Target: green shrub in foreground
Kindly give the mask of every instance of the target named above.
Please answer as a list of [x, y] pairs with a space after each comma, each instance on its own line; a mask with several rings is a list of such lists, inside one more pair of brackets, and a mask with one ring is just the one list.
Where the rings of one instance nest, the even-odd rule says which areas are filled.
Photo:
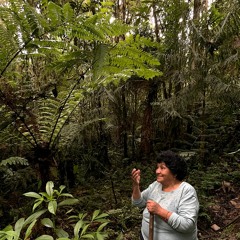
[[59, 191], [54, 189], [54, 183], [50, 180], [46, 185], [46, 192], [39, 192], [41, 193], [31, 192], [25, 193], [24, 195], [35, 199], [33, 207], [33, 212], [28, 218], [20, 218], [13, 226], [9, 225], [0, 230], [0, 240], [18, 240], [22, 239], [27, 240], [31, 238], [38, 240], [51, 240], [55, 239], [60, 240], [68, 240], [91, 239], [102, 240], [106, 238], [107, 234], [104, 230], [105, 226], [109, 223], [108, 215], [97, 210], [93, 213], [90, 219], [87, 214], [79, 213], [69, 216], [74, 210], [68, 208], [79, 202], [70, 193], [63, 193], [65, 186], [60, 186]]

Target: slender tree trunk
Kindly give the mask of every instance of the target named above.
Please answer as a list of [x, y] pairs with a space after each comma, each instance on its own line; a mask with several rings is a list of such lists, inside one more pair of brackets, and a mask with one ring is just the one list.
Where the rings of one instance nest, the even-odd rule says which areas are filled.
[[158, 89], [157, 84], [154, 80], [149, 83], [149, 89], [147, 98], [146, 102], [146, 106], [143, 113], [143, 119], [141, 133], [140, 155], [141, 158], [149, 157], [150, 153], [152, 153], [153, 149], [152, 140], [153, 129], [153, 125], [152, 106], [153, 101], [156, 99]]
[[126, 104], [125, 89], [125, 85], [123, 85], [122, 88], [121, 92], [122, 102], [122, 130], [123, 140], [123, 144], [124, 158], [128, 158], [128, 143], [127, 124], [128, 126], [127, 121], [127, 109]]
[[159, 28], [157, 14], [156, 4], [153, 4], [153, 17], [155, 26], [154, 27], [156, 28], [154, 28], [156, 40], [158, 42], [160, 42], [159, 32], [160, 34]]
[[[207, 10], [208, 1], [206, 0], [203, 1], [199, 0], [194, 0], [193, 22], [197, 23], [200, 17], [201, 13]], [[202, 105], [202, 111], [201, 118], [204, 123], [205, 115], [205, 98], [206, 92], [204, 80], [206, 76], [206, 74], [204, 70], [203, 69], [201, 73], [202, 75], [199, 81], [201, 81], [204, 83], [200, 84], [204, 87], [202, 89], [203, 97], [201, 107]], [[202, 124], [201, 131], [201, 135], [200, 158], [202, 162], [204, 161], [205, 157], [205, 135], [206, 129], [205, 124]], [[193, 50], [193, 56], [197, 56], [198, 56], [201, 51], [202, 54], [202, 49], [198, 49], [197, 44], [195, 39], [197, 39], [195, 30], [194, 29], [193, 36], [192, 48]], [[198, 64], [194, 57], [193, 58], [191, 68], [192, 72], [195, 72], [197, 68], [198, 69], [202, 69], [203, 64], [207, 64], [205, 63], [201, 63], [201, 66], [198, 66]], [[205, 62], [206, 60], [208, 58], [205, 58]], [[204, 61], [204, 59], [201, 60]]]
[[135, 160], [136, 154], [135, 140], [136, 138], [136, 129], [137, 113], [137, 97], [135, 92], [134, 97], [133, 113], [132, 122], [132, 142], [131, 146], [132, 152], [132, 159]]
[[[100, 148], [98, 151], [98, 156], [99, 160], [103, 165], [107, 167], [111, 166], [111, 164], [109, 160], [108, 149], [108, 137], [104, 127], [105, 123], [104, 121], [100, 120], [99, 123], [99, 140], [98, 140]], [[101, 100], [99, 95], [97, 98], [97, 104], [99, 116], [99, 118], [102, 118], [102, 110], [101, 112], [102, 105]]]

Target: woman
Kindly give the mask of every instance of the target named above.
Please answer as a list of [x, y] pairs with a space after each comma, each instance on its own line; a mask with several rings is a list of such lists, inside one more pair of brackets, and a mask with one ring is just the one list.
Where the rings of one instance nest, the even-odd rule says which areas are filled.
[[184, 160], [179, 156], [171, 151], [164, 151], [157, 156], [156, 181], [150, 184], [148, 188], [141, 192], [140, 189], [140, 169], [132, 169], [132, 178], [133, 184], [132, 201], [133, 205], [140, 207], [144, 207], [140, 239], [144, 240], [148, 240], [149, 234], [149, 227], [150, 213], [154, 215], [154, 227], [153, 240], [197, 240], [197, 221], [199, 206], [197, 195], [195, 189], [188, 183], [184, 181], [187, 174], [187, 166]]

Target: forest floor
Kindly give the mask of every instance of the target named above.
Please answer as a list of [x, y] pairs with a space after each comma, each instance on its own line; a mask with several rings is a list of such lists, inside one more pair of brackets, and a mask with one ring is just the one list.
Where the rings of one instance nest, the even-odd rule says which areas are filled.
[[212, 240], [218, 239], [225, 240], [240, 240], [240, 187], [233, 187], [227, 184], [227, 187], [223, 184], [221, 188], [215, 191], [215, 194], [213, 199], [213, 203], [209, 208], [209, 214], [211, 217], [210, 226], [200, 220], [198, 225], [199, 231], [199, 239]]
[[[209, 207], [209, 215], [211, 215], [211, 220], [207, 221], [203, 218], [200, 217], [198, 224], [199, 233], [198, 234], [199, 240], [203, 239], [204, 240], [240, 240], [240, 190], [232, 192], [221, 192], [221, 188], [216, 194], [214, 198], [215, 204]], [[136, 240], [139, 238], [135, 236], [138, 235], [139, 230], [139, 226], [135, 225], [132, 229], [128, 229], [125, 233], [123, 239], [126, 240]]]
[[[225, 182], [222, 186], [214, 190], [211, 190], [211, 194], [203, 201], [200, 200], [200, 206], [205, 205], [199, 213], [198, 226], [199, 233], [198, 234], [199, 240], [240, 240], [240, 185], [233, 185]], [[112, 236], [108, 239], [115, 240], [139, 240], [139, 233], [141, 224], [142, 214], [139, 210], [131, 206], [130, 195], [131, 197], [131, 183], [130, 179], [125, 177], [116, 181], [120, 183], [115, 184], [115, 189], [113, 189], [110, 183], [103, 182], [95, 183], [98, 187], [95, 184], [95, 189], [90, 191], [92, 195], [89, 199], [87, 208], [97, 207], [102, 208], [103, 206], [103, 211], [110, 213], [111, 217], [113, 221], [110, 225], [112, 230]], [[121, 237], [118, 236], [120, 232]]]
[[[139, 234], [142, 217], [142, 211], [131, 205], [131, 201], [132, 181], [129, 173], [133, 166], [113, 168], [110, 173], [106, 174], [104, 178], [97, 179], [89, 175], [87, 182], [84, 178], [74, 188], [70, 189], [70, 193], [80, 201], [77, 210], [91, 214], [94, 210], [99, 209], [104, 213], [108, 213], [110, 221], [107, 230], [109, 234], [108, 240], [139, 240]], [[216, 176], [221, 176], [217, 168], [217, 175], [213, 175], [208, 182], [204, 182], [201, 178], [202, 173], [199, 171], [192, 172], [193, 177], [188, 180], [196, 188], [199, 197], [200, 207], [198, 222], [198, 234], [199, 240], [240, 240], [240, 186], [239, 177], [226, 179], [225, 176], [220, 178], [220, 180], [213, 183], [214, 179], [216, 180]], [[155, 179], [154, 170], [147, 164], [144, 168], [141, 175], [141, 187], [143, 188]], [[18, 206], [20, 201], [25, 207], [25, 201], [21, 201], [23, 198], [21, 192], [20, 195], [10, 194], [9, 199], [5, 202], [10, 206], [14, 206], [13, 209], [23, 209]], [[207, 179], [208, 174], [206, 171], [203, 179]], [[240, 168], [235, 168], [237, 174]], [[215, 173], [210, 168], [210, 174]], [[138, 167], [136, 163], [133, 167]]]
[[[222, 189], [217, 190], [215, 195], [212, 201], [214, 202], [209, 209], [208, 215], [212, 218], [207, 221], [203, 218], [199, 217], [198, 226], [199, 232], [198, 234], [199, 240], [203, 239], [204, 240], [240, 240], [240, 188], [229, 189], [229, 191], [225, 191], [221, 188]], [[124, 235], [124, 240], [132, 240], [139, 239], [135, 237], [139, 231], [139, 227], [135, 226], [136, 227], [128, 231]]]

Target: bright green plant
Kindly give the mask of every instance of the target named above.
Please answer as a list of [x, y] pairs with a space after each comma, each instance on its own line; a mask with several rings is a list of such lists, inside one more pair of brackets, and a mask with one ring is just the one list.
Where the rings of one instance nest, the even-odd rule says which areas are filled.
[[[46, 192], [40, 192], [39, 194], [34, 192], [30, 192], [23, 194], [28, 197], [36, 198], [35, 203], [33, 207], [33, 211], [44, 202], [47, 203], [47, 210], [51, 213], [55, 215], [56, 215], [57, 208], [66, 205], [72, 205], [78, 202], [78, 200], [73, 198], [74, 197], [70, 194], [61, 192], [65, 189], [65, 186], [61, 185], [60, 187], [60, 191], [54, 189], [54, 184], [52, 181], [48, 181], [46, 185]], [[64, 197], [68, 198], [62, 201], [58, 203], [59, 199]]]
[[[106, 219], [108, 215], [104, 213], [100, 213], [100, 210], [94, 211], [90, 220], [88, 220], [88, 214], [79, 213], [76, 215], [69, 216], [63, 224], [61, 216], [69, 214], [73, 211], [73, 209], [67, 209], [66, 213], [62, 210], [66, 210], [66, 206], [71, 206], [78, 203], [78, 199], [74, 198], [70, 193], [63, 193], [65, 186], [61, 185], [58, 190], [54, 189], [54, 183], [50, 180], [46, 185], [46, 192], [42, 192], [38, 193], [34, 192], [28, 192], [23, 195], [28, 197], [35, 198], [34, 204], [32, 209], [33, 213], [27, 218], [21, 218], [16, 222], [14, 226], [10, 225], [6, 226], [4, 229], [0, 230], [0, 240], [15, 240], [22, 239], [26, 240], [32, 237], [37, 240], [54, 240], [52, 239], [63, 240], [95, 239], [99, 240], [107, 238], [107, 233], [103, 231], [105, 226], [110, 222]], [[73, 233], [68, 233], [69, 229], [73, 228]], [[64, 229], [61, 227], [64, 226]]]
[[[79, 213], [81, 214], [71, 216], [68, 218], [75, 220], [77, 220], [77, 222], [74, 227], [74, 240], [83, 239], [81, 238], [98, 239], [98, 240], [106, 238], [107, 237], [107, 233], [102, 232], [103, 228], [110, 222], [105, 218], [109, 215], [105, 213], [101, 213], [101, 215], [99, 210], [95, 210], [90, 221], [86, 220], [87, 214]], [[97, 229], [93, 231], [87, 233], [87, 230], [95, 225], [96, 225], [97, 222]], [[100, 224], [100, 225], [98, 224], [99, 222]]]

